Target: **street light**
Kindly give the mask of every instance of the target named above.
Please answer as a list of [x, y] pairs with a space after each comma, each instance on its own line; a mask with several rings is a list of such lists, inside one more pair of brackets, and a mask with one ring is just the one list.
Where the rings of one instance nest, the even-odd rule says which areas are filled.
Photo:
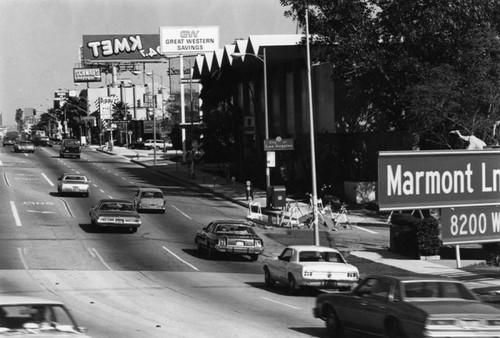
[[155, 75], [160, 76], [162, 83], [163, 81], [162, 76], [154, 73], [154, 71], [151, 71], [150, 73], [142, 71], [133, 71], [132, 73], [136, 75], [141, 74], [141, 73], [150, 77], [151, 77], [152, 83], [152, 98], [151, 103], [153, 115], [153, 135], [154, 145], [153, 149], [154, 153], [154, 165], [156, 165], [156, 159], [157, 155], [156, 154], [157, 150], [156, 145], [156, 129], [155, 102], [154, 77]]
[[[266, 48], [263, 48], [263, 58], [258, 55], [250, 53], [233, 53], [230, 55], [234, 58], [241, 58], [246, 55], [252, 56], [263, 62], [264, 75], [264, 92], [265, 118], [264, 116], [265, 122], [265, 140], [269, 139], [269, 133], [268, 110], [268, 100], [267, 77], [267, 65], [266, 52]], [[266, 165], [266, 187], [270, 187], [270, 168]]]

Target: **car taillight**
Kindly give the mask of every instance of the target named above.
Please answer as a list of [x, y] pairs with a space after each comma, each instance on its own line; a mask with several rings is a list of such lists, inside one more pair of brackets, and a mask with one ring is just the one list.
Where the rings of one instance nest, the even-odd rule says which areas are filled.
[[255, 240], [255, 246], [262, 247], [263, 245], [262, 241], [260, 240]]
[[218, 241], [218, 245], [223, 246], [225, 246], [227, 243], [227, 239], [225, 238], [219, 238]]
[[312, 277], [313, 273], [312, 271], [304, 271], [303, 274], [304, 277]]

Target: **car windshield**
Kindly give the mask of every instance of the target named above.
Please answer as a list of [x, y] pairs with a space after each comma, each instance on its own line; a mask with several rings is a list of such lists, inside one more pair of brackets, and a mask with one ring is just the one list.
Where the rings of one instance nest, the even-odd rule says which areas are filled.
[[79, 146], [79, 142], [76, 140], [66, 140], [64, 143], [65, 146], [71, 146], [69, 147]]
[[119, 211], [132, 211], [133, 209], [133, 207], [131, 203], [118, 203], [115, 202], [111, 203], [104, 203], [100, 206], [100, 210]]
[[8, 330], [11, 331], [22, 330], [29, 327], [30, 329], [47, 331], [48, 330], [69, 331], [73, 329], [75, 325], [64, 306], [47, 304], [19, 304], [17, 305], [8, 305], [0, 306], [0, 332]]
[[404, 283], [404, 296], [407, 298], [454, 298], [470, 300], [477, 299], [463, 284], [451, 281], [413, 281]]
[[254, 233], [253, 229], [248, 226], [236, 225], [226, 224], [224, 225], [219, 225], [216, 230], [216, 232], [228, 232], [242, 234], [254, 234]]
[[338, 253], [329, 251], [301, 251], [299, 254], [299, 262], [325, 262], [342, 263], [346, 263], [342, 255]]

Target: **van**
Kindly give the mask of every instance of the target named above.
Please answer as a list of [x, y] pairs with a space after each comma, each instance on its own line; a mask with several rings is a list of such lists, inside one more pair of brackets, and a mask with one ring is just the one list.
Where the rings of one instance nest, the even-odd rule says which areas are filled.
[[80, 158], [81, 150], [81, 146], [79, 141], [75, 139], [63, 139], [61, 143], [60, 154], [61, 158], [73, 156], [79, 158]]

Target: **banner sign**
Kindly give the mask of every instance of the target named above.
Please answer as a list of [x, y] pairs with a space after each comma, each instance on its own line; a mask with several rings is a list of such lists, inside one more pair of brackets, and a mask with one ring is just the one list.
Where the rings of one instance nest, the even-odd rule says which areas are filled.
[[165, 58], [161, 54], [159, 45], [160, 39], [158, 34], [132, 34], [130, 35], [83, 35], [83, 41], [82, 52], [84, 61], [94, 61], [105, 62], [138, 60], [142, 62], [150, 60], [158, 62], [159, 60]]
[[118, 97], [115, 95], [113, 95], [109, 97], [99, 97], [99, 105], [100, 119], [103, 120], [107, 120], [111, 119], [112, 113], [112, 108], [114, 103], [118, 101]]
[[101, 80], [101, 73], [100, 68], [75, 68], [73, 69], [74, 81], [75, 83], [80, 82], [100, 82]]
[[474, 243], [500, 242], [500, 205], [495, 206], [478, 207], [470, 208], [466, 207], [460, 208], [444, 208], [441, 212], [441, 232], [442, 240], [444, 245], [468, 244]]
[[496, 149], [478, 150], [422, 151], [379, 152], [378, 167], [378, 198], [380, 210], [401, 210], [469, 206], [476, 206], [497, 205], [500, 200], [500, 150]]
[[179, 27], [160, 27], [160, 49], [162, 54], [174, 53], [175, 54], [195, 54], [218, 50], [219, 48], [219, 26], [197, 26], [193, 27], [181, 26]]

